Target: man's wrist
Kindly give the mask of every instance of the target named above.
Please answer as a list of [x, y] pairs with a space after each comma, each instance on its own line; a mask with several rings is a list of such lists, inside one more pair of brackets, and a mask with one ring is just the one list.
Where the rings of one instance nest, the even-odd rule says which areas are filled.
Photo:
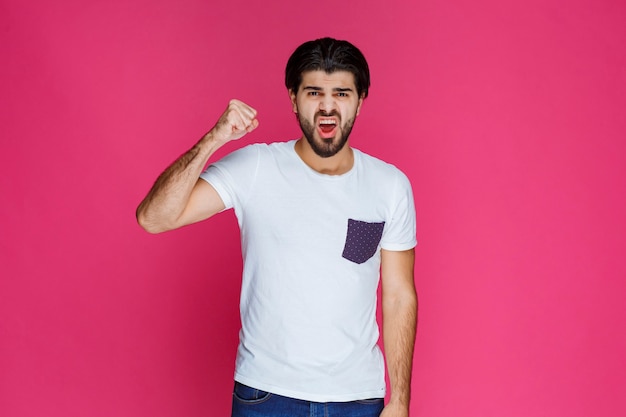
[[404, 407], [408, 409], [410, 403], [410, 399], [409, 395], [402, 395], [394, 396], [392, 393], [389, 400], [388, 405], [392, 405], [400, 407]]
[[200, 139], [196, 145], [201, 153], [205, 153], [209, 156], [222, 146], [228, 141], [221, 140], [214, 134], [213, 129], [208, 132]]

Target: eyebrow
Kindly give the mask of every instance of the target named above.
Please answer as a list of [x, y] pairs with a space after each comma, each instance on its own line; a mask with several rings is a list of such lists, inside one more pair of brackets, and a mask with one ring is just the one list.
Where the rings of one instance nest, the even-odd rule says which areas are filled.
[[[337, 92], [350, 92], [355, 91], [351, 88], [347, 87], [337, 87], [332, 89], [332, 91]], [[305, 90], [321, 91], [323, 90], [321, 87], [315, 86], [306, 86], [302, 89]]]

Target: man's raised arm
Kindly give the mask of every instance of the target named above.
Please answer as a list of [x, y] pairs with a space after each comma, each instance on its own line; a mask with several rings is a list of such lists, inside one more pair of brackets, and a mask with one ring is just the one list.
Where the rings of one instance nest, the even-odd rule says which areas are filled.
[[170, 230], [208, 218], [222, 210], [225, 205], [213, 187], [205, 181], [198, 178], [211, 155], [223, 145], [232, 140], [237, 140], [258, 127], [257, 111], [239, 100], [231, 100], [227, 108], [214, 127], [197, 142], [193, 147], [174, 162], [159, 176], [147, 195], [137, 208], [136, 215], [138, 223], [147, 231], [151, 233], [158, 233]]

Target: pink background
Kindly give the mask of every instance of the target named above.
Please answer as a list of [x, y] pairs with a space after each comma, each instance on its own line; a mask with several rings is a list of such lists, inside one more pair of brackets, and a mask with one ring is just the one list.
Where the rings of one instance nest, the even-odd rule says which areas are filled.
[[226, 416], [229, 412], [238, 324], [238, 297], [241, 261], [237, 227], [232, 213], [164, 235], [150, 236], [135, 225], [134, 210], [158, 174], [208, 130], [233, 96], [259, 109], [260, 129], [222, 153], [251, 142], [283, 140], [299, 136], [282, 81], [285, 60], [300, 42], [325, 35], [353, 40], [370, 59], [373, 87], [353, 132], [351, 144], [403, 168], [413, 183], [419, 222], [416, 279], [420, 300], [420, 319], [415, 357], [412, 414], [416, 416], [555, 416], [626, 415], [626, 255], [626, 47], [626, 4], [621, 0], [525, 1], [479, 0], [275, 2], [175, 0], [30, 1], [2, 0], [0, 4], [0, 168], [0, 416]]

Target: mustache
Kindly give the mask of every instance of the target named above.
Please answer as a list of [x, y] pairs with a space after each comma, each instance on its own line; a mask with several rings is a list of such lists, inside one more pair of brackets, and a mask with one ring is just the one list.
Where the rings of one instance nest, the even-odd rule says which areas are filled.
[[316, 112], [315, 117], [315, 119], [318, 119], [320, 117], [336, 117], [339, 119], [341, 119], [340, 115], [337, 110], [333, 110], [329, 112], [324, 111], [320, 111]]

